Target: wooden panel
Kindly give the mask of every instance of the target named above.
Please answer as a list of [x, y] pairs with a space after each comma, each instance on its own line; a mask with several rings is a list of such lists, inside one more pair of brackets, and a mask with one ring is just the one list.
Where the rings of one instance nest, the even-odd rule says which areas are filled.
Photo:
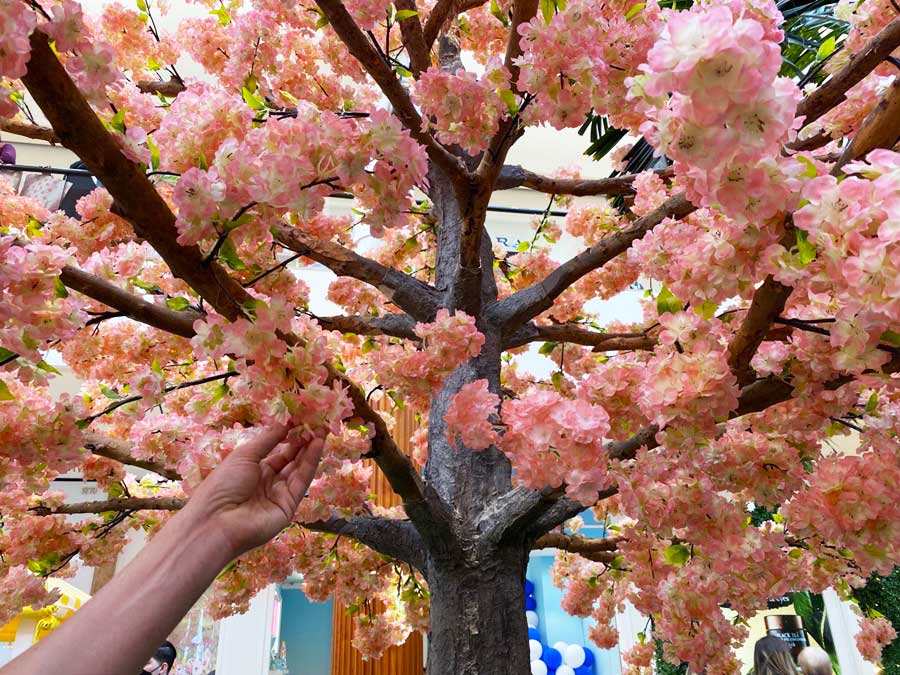
[[[344, 606], [335, 603], [333, 611], [332, 662], [331, 675], [422, 675], [424, 671], [423, 639], [420, 633], [414, 632], [403, 646], [389, 648], [381, 659], [363, 660], [357, 650], [352, 647], [353, 629], [352, 617], [347, 614]], [[395, 424], [392, 435], [400, 448], [407, 454], [410, 450], [409, 439], [415, 429], [415, 418], [410, 409], [406, 408], [394, 412]], [[371, 481], [371, 490], [376, 496], [377, 503], [383, 506], [398, 506], [402, 502], [380, 470], [371, 462], [374, 469]], [[392, 407], [391, 401], [385, 397], [372, 402], [375, 409], [389, 412]]]

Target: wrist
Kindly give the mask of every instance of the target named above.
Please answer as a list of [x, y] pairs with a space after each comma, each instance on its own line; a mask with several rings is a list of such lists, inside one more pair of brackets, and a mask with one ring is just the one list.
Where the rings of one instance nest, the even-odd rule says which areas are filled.
[[243, 552], [233, 538], [228, 536], [226, 530], [222, 525], [219, 514], [212, 510], [204, 508], [199, 501], [189, 500], [187, 504], [175, 518], [180, 520], [178, 534], [195, 549], [191, 552], [192, 556], [200, 554], [206, 557], [209, 563], [216, 566], [219, 571]]

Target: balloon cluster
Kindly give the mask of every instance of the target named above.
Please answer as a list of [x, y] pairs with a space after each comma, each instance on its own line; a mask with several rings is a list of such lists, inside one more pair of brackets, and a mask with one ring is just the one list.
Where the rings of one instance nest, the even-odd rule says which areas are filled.
[[541, 640], [534, 583], [526, 579], [525, 584], [526, 598], [525, 603], [529, 642], [531, 675], [594, 675], [595, 658], [593, 652], [584, 646], [558, 641], [551, 646]]

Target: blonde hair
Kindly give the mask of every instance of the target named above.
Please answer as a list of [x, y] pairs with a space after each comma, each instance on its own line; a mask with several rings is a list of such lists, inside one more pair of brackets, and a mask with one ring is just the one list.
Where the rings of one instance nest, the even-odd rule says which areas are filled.
[[803, 675], [833, 675], [832, 663], [829, 656], [823, 649], [813, 646], [803, 648], [798, 657], [798, 663]]

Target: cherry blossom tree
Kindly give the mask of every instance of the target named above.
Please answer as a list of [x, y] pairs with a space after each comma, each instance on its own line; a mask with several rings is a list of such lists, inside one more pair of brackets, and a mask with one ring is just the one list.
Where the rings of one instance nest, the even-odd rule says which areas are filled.
[[[326, 438], [326, 459], [291, 528], [228, 566], [212, 589], [219, 616], [242, 610], [256, 591], [299, 571], [312, 600], [334, 596], [356, 613], [358, 649], [373, 657], [418, 629], [429, 633], [429, 674], [527, 673], [523, 581], [530, 549], [559, 548], [554, 574], [569, 612], [595, 618], [594, 643], [614, 645], [613, 613], [627, 601], [650, 618], [668, 656], [710, 673], [738, 672], [732, 650], [748, 633], [719, 607], [749, 617], [770, 597], [797, 588], [848, 590], [900, 560], [900, 455], [896, 372], [900, 369], [900, 80], [895, 79], [900, 21], [891, 0], [840, 1], [833, 14], [850, 25], [842, 50], [823, 42], [811, 78], [782, 75], [782, 16], [771, 0], [713, 0], [675, 8], [657, 0], [434, 0], [196, 1], [201, 11], [169, 32], [158, 29], [162, 3], [110, 4], [91, 15], [73, 0], [0, 0], [1, 128], [62, 144], [77, 154], [104, 186], [79, 201], [80, 221], [49, 211], [0, 182], [0, 514], [0, 622], [28, 603], [48, 602], [39, 578], [114, 559], [133, 529], [157, 530], [249, 426], [288, 421], [300, 436]], [[547, 177], [505, 161], [528, 126], [579, 127], [589, 114], [642, 138], [669, 165], [592, 181], [569, 172]], [[545, 192], [569, 208], [564, 223], [538, 218], [533, 239], [513, 254], [492, 245], [484, 223], [492, 192], [515, 187]], [[615, 296], [640, 278], [654, 281], [640, 323], [625, 326], [591, 310], [591, 300]], [[298, 269], [315, 262], [336, 274], [327, 294], [345, 313], [315, 316]], [[408, 457], [392, 438], [391, 418], [372, 407], [374, 392], [413, 410], [420, 422]], [[54, 476], [74, 469], [109, 491], [103, 502], [67, 503], [48, 487]], [[54, 349], [83, 384], [80, 397], [51, 397]], [[404, 502], [401, 508], [378, 507], [369, 493], [370, 463], [372, 459]], [[614, 535], [598, 541], [579, 534], [576, 515], [589, 507]], [[520, 355], [532, 348], [554, 362], [552, 377], [529, 373]], [[892, 631], [876, 621], [862, 633], [866, 653], [875, 656]], [[354, 197], [355, 217], [327, 215], [324, 200], [335, 193]], [[625, 655], [634, 671], [647, 670], [654, 648], [650, 640]], [[557, 253], [562, 235], [580, 241], [582, 252], [565, 261]], [[192, 79], [178, 73], [188, 59], [203, 73]], [[760, 525], [749, 516], [754, 507], [775, 514]], [[138, 481], [126, 465], [155, 472]], [[29, 116], [35, 103], [51, 126]]]

